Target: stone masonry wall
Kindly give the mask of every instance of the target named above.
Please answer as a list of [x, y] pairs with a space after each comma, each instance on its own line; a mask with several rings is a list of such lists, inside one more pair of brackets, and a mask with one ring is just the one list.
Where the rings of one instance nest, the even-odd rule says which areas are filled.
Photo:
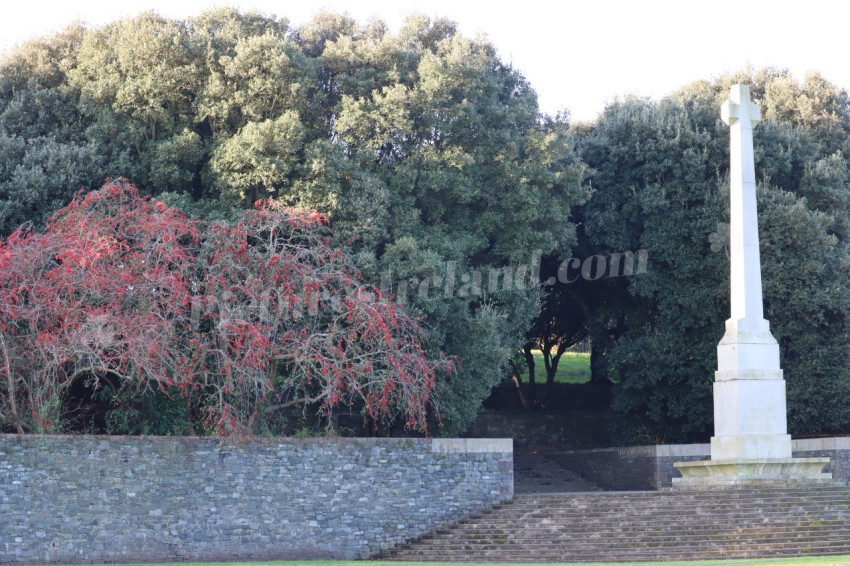
[[793, 457], [829, 457], [832, 461], [823, 471], [832, 472], [834, 480], [841, 482], [850, 483], [850, 437], [834, 437], [830, 438], [792, 440]]
[[616, 491], [655, 490], [655, 446], [635, 446], [629, 447], [577, 450], [549, 454], [548, 456], [562, 466], [603, 488]]
[[[692, 444], [688, 445], [660, 445], [565, 451], [551, 455], [559, 464], [604, 488], [612, 490], [655, 490], [672, 487], [672, 478], [681, 476], [680, 472], [673, 467], [674, 462], [710, 460], [710, 444]], [[833, 473], [833, 479], [838, 482], [850, 483], [850, 438], [845, 437], [792, 440], [793, 457], [805, 458], [814, 457], [829, 457], [831, 462], [824, 471]]]
[[34, 436], [0, 435], [0, 563], [74, 563], [352, 558], [364, 558], [513, 496], [512, 444], [510, 440], [440, 439], [256, 439], [236, 448], [223, 447], [216, 439], [85, 436]]
[[681, 473], [673, 466], [674, 462], [685, 462], [706, 460], [710, 460], [710, 444], [703, 444], [677, 445], [661, 445], [653, 447], [656, 451], [655, 474], [654, 482], [656, 486], [652, 489], [672, 488], [672, 478], [677, 477], [681, 477]]

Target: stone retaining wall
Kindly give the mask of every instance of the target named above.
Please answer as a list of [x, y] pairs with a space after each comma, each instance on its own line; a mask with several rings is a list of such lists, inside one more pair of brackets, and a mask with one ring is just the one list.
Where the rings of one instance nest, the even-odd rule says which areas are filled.
[[606, 489], [627, 491], [634, 490], [656, 490], [656, 476], [657, 446], [635, 446], [626, 447], [566, 451], [552, 454], [548, 456], [562, 466], [580, 475], [584, 478]]
[[85, 436], [34, 436], [0, 435], [0, 563], [69, 563], [364, 558], [508, 498], [513, 494], [512, 440], [440, 439], [256, 439], [236, 448], [222, 446], [217, 439]]
[[[674, 462], [710, 460], [710, 444], [694, 444], [690, 445], [659, 445], [564, 451], [549, 455], [562, 466], [579, 474], [586, 479], [606, 489], [627, 491], [636, 490], [655, 490], [672, 487], [672, 478], [682, 476], [673, 466]], [[846, 437], [792, 440], [793, 457], [829, 457], [832, 461], [825, 471], [833, 473], [833, 479], [839, 482], [850, 483], [850, 438]]]
[[515, 446], [550, 444], [565, 444], [575, 446], [597, 446], [607, 444], [608, 415], [604, 414], [576, 411], [566, 414], [490, 412], [480, 414], [466, 432], [467, 436], [478, 438], [513, 438]]

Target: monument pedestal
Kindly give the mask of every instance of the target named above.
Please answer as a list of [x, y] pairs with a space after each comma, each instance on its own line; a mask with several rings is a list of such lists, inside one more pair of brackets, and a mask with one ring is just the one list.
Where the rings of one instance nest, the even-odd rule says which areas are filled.
[[785, 384], [779, 362], [779, 345], [770, 333], [768, 320], [746, 319], [726, 320], [726, 333], [718, 345], [718, 369], [713, 386], [715, 435], [711, 440], [711, 461], [673, 463], [683, 477], [673, 479], [673, 488], [695, 488], [733, 486], [777, 486], [832, 483], [832, 474], [821, 472], [829, 462], [829, 458], [792, 458], [791, 436], [787, 434]]

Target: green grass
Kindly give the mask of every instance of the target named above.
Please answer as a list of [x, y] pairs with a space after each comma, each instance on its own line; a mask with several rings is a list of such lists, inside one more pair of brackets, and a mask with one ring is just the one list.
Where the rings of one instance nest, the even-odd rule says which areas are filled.
[[[837, 556], [835, 557], [814, 557], [770, 559], [723, 560], [623, 563], [559, 563], [563, 566], [613, 566], [627, 564], [633, 564], [641, 566], [791, 566], [841, 566], [850, 564], [850, 556]], [[267, 562], [188, 563], [170, 564], [162, 564], [157, 566], [333, 566], [461, 566], [461, 563], [441, 562], [442, 563], [357, 561], [336, 561], [318, 560], [316, 561]], [[484, 563], [462, 563], [462, 566], [473, 566]], [[491, 563], [486, 562], [486, 566], [508, 566]], [[151, 566], [149, 565], [123, 565], [127, 566]], [[509, 566], [524, 566], [515, 563]], [[530, 562], [525, 565], [535, 564]]]
[[[555, 377], [555, 383], [576, 384], [580, 384], [588, 382], [591, 376], [590, 371], [590, 354], [577, 353], [571, 352], [565, 352], [561, 358], [558, 367]], [[532, 350], [535, 361], [535, 381], [538, 383], [545, 383], [546, 377], [546, 371], [542, 352], [539, 350]], [[528, 374], [524, 364], [521, 367], [525, 372], [524, 376]]]

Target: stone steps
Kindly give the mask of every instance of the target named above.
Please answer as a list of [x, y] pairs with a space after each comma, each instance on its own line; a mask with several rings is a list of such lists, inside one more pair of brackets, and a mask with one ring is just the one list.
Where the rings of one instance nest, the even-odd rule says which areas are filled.
[[[766, 523], [773, 519], [782, 520], [786, 515], [777, 513], [761, 515], [753, 513], [737, 516], [717, 514], [696, 514], [678, 519], [668, 516], [660, 517], [631, 515], [629, 525], [640, 526], [655, 526], [663, 528], [687, 527], [693, 524], [707, 525], [715, 522], [722, 525], [735, 524], [747, 525], [753, 522]], [[537, 516], [522, 515], [517, 517], [511, 522], [507, 522], [502, 519], [480, 520], [462, 524], [481, 529], [495, 529], [514, 528], [518, 524], [526, 524], [533, 521], [542, 526], [568, 526], [580, 523], [585, 531], [589, 525], [602, 528], [608, 525], [618, 528], [624, 527], [620, 518], [598, 518], [575, 515], [567, 517]], [[796, 521], [788, 522], [789, 526], [803, 526], [813, 523], [821, 523], [827, 521], [844, 521], [850, 518], [850, 511], [841, 511], [816, 513], [814, 512], [795, 517]]]
[[628, 561], [703, 560], [733, 558], [755, 558], [841, 555], [850, 553], [850, 543], [846, 541], [816, 541], [804, 544], [799, 543], [753, 542], [683, 547], [681, 543], [660, 544], [650, 541], [640, 545], [622, 545], [615, 548], [600, 549], [596, 547], [558, 548], [553, 549], [534, 547], [511, 548], [504, 546], [494, 549], [471, 546], [467, 547], [422, 549], [394, 553], [387, 558], [394, 560], [417, 561], [426, 561], [529, 562], [559, 562]]
[[441, 560], [447, 558], [456, 558], [466, 554], [480, 557], [490, 555], [499, 558], [514, 557], [536, 562], [540, 556], [570, 556], [579, 555], [586, 558], [618, 556], [628, 558], [638, 555], [646, 555], [650, 559], [659, 559], [659, 553], [663, 552], [661, 560], [665, 559], [667, 554], [686, 555], [705, 558], [715, 554], [724, 557], [731, 555], [759, 557], [765, 551], [770, 551], [772, 557], [777, 552], [809, 554], [813, 552], [834, 552], [839, 555], [850, 549], [850, 545], [845, 541], [816, 541], [802, 546], [797, 543], [779, 543], [773, 541], [747, 543], [746, 548], [722, 545], [691, 547], [685, 550], [681, 545], [674, 542], [663, 544], [648, 542], [644, 544], [622, 545], [615, 550], [599, 552], [597, 548], [573, 548], [566, 550], [559, 548], [534, 548], [531, 553], [526, 547], [494, 546], [460, 546], [441, 548], [422, 549], [418, 552], [399, 553], [394, 559], [431, 561], [430, 556], [438, 555]]
[[437, 558], [421, 555], [404, 555], [393, 559], [415, 562], [439, 561], [444, 562], [496, 562], [500, 563], [513, 562], [527, 563], [531, 561], [535, 563], [594, 562], [659, 562], [677, 560], [756, 559], [763, 558], [768, 550], [771, 558], [791, 558], [803, 556], [838, 556], [848, 554], [847, 546], [821, 549], [806, 549], [802, 554], [797, 550], [756, 549], [748, 551], [738, 550], [725, 551], [721, 550], [698, 553], [687, 553], [679, 552], [674, 548], [641, 553], [630, 550], [618, 553], [550, 553], [507, 553], [501, 551], [497, 553], [460, 553], [444, 554]]
[[[717, 513], [727, 516], [734, 513], [779, 514], [790, 511], [802, 511], [824, 509], [831, 509], [842, 510], [850, 499], [842, 501], [838, 500], [830, 500], [793, 504], [772, 504], [768, 502], [755, 502], [751, 505], [736, 505], [732, 506], [710, 505], [677, 505], [676, 509], [680, 511], [706, 514]], [[553, 515], [562, 516], [575, 515], [585, 517], [603, 517], [628, 512], [635, 513], [635, 508], [639, 507], [638, 511], [646, 515], [659, 514], [666, 515], [670, 507], [665, 505], [657, 506], [642, 505], [638, 502], [632, 505], [603, 507], [593, 509], [565, 506], [536, 509], [532, 507], [518, 508], [513, 508], [512, 512], [515, 516], [524, 515], [542, 517]], [[758, 509], [760, 505], [772, 505], [764, 510]], [[482, 515], [483, 519], [494, 515], [489, 515]]]
[[511, 501], [432, 533], [387, 553], [382, 558], [395, 560], [440, 561], [525, 562], [683, 560], [722, 558], [756, 558], [850, 554], [850, 490], [845, 486], [820, 486], [812, 488], [770, 489], [739, 488], [714, 491], [610, 492], [578, 493], [519, 494]]
[[[541, 513], [529, 512], [512, 513], [510, 517], [515, 520], [530, 520], [553, 523], [569, 523], [575, 520], [599, 523], [613, 522], [620, 523], [622, 516], [627, 515], [635, 522], [645, 521], [652, 522], [665, 522], [673, 524], [683, 524], [690, 520], [709, 521], [713, 519], [746, 521], [755, 518], [759, 518], [765, 521], [775, 518], [787, 517], [789, 513], [793, 513], [795, 518], [802, 521], [810, 517], [823, 517], [831, 514], [841, 519], [849, 511], [834, 505], [820, 507], [792, 508], [780, 510], [773, 510], [762, 513], [752, 510], [738, 508], [726, 510], [719, 509], [707, 510], [691, 510], [675, 509], [680, 514], [672, 517], [669, 512], [663, 512], [659, 510], [634, 512], [626, 509], [612, 513], [589, 513], [585, 515], [573, 510], [566, 512], [549, 511]], [[481, 525], [498, 525], [511, 524], [504, 521], [506, 517], [503, 512], [497, 515], [477, 516], [464, 521]]]
[[[718, 491], [698, 490], [674, 490], [669, 488], [659, 491], [607, 491], [594, 493], [600, 501], [608, 499], [618, 501], [640, 499], [658, 500], [669, 499], [679, 501], [697, 500], [712, 501], [718, 501], [717, 493], [721, 490], [724, 494], [722, 501], [749, 500], [754, 497], [760, 497], [773, 499], [780, 495], [783, 499], [803, 498], [807, 500], [813, 497], [845, 495], [850, 492], [850, 488], [842, 485], [832, 485], [806, 489], [798, 488], [781, 489], [777, 488], [722, 488]], [[515, 500], [539, 503], [560, 502], [563, 498], [551, 498], [552, 493], [516, 494]], [[562, 494], [567, 497], [574, 495], [582, 495], [582, 493], [568, 494]]]
[[[574, 535], [594, 539], [617, 534], [621, 541], [632, 535], [639, 537], [652, 536], [662, 539], [664, 535], [681, 539], [692, 537], [698, 540], [713, 537], [721, 537], [730, 534], [750, 534], [754, 536], [759, 534], [760, 528], [733, 525], [723, 529], [721, 525], [705, 528], [700, 524], [701, 530], [695, 534], [693, 527], [663, 528], [648, 525], [646, 528], [626, 528], [618, 530], [613, 528], [603, 531], [594, 529], [590, 531], [578, 526], [572, 528], [544, 530], [538, 529], [531, 533], [525, 532], [521, 526], [514, 529], [462, 529], [446, 532], [438, 531], [431, 536], [440, 536], [442, 540], [468, 540], [470, 536], [489, 539], [536, 540], [548, 540], [554, 535]], [[846, 521], [827, 521], [817, 524], [803, 524], [784, 527], [771, 526], [762, 528], [774, 533], [780, 532], [795, 536], [800, 533], [820, 533], [828, 530], [832, 533], [850, 534], [850, 529], [846, 525]]]
[[[841, 533], [810, 532], [778, 533], [762, 535], [744, 532], [729, 533], [725, 535], [682, 537], [684, 536], [653, 536], [617, 537], [619, 548], [645, 546], [650, 543], [657, 546], [678, 545], [684, 542], [691, 542], [693, 547], [722, 545], [728, 540], [729, 535], [746, 536], [749, 544], [768, 543], [776, 545], [797, 543], [801, 541], [807, 541], [813, 544], [831, 542], [850, 545], [847, 537], [848, 531]], [[490, 550], [534, 544], [540, 550], [561, 548], [562, 543], [557, 540], [547, 540], [543, 539], [487, 537], [481, 540], [468, 537], [455, 539], [442, 539], [438, 541], [421, 540], [420, 549], [473, 549]], [[602, 537], [588, 537], [581, 543], [572, 544], [573, 549], [581, 548], [583, 544], [589, 548], [595, 547]]]

